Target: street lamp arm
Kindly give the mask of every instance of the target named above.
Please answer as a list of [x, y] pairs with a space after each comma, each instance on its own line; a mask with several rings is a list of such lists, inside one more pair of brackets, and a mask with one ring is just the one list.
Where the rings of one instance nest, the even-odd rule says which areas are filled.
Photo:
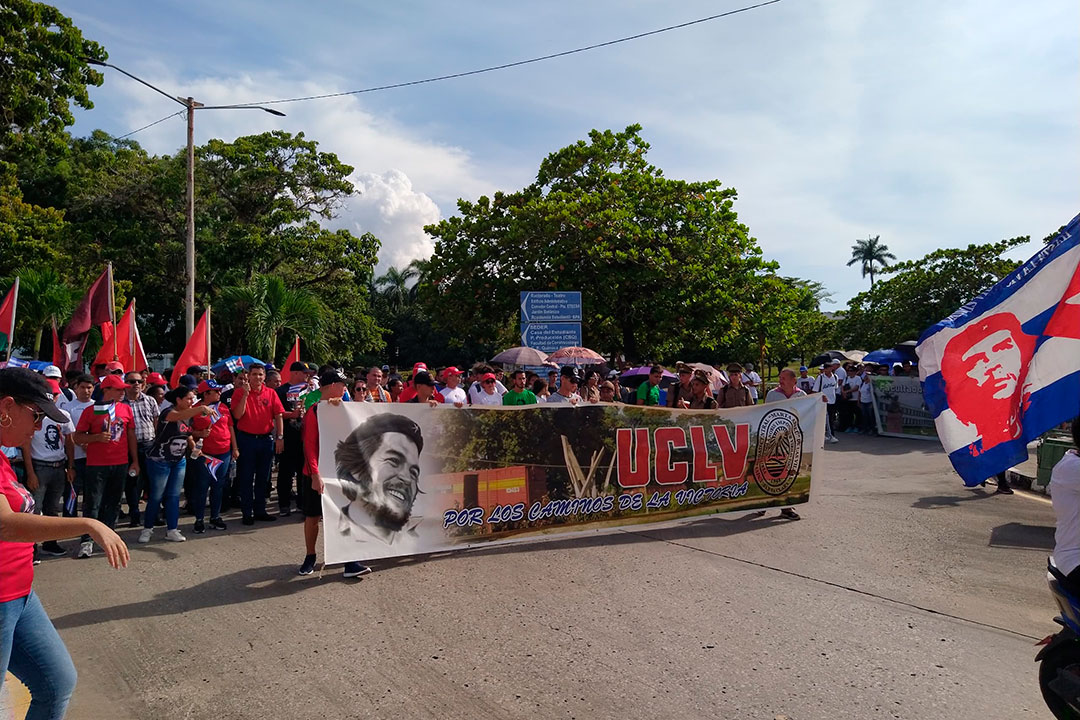
[[92, 65], [107, 67], [111, 68], [148, 87], [155, 91], [184, 106], [187, 107], [187, 103], [179, 98], [168, 93], [161, 89], [115, 65], [87, 57], [84, 61]]
[[244, 109], [261, 110], [270, 114], [281, 117], [286, 117], [285, 113], [279, 111], [274, 109], [261, 106], [243, 105], [222, 105], [220, 106], [200, 106], [196, 109], [202, 110], [217, 109]]

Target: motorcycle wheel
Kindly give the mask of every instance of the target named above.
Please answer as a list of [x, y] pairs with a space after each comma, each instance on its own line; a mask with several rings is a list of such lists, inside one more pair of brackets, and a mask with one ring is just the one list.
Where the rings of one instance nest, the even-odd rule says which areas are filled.
[[1039, 680], [1040, 688], [1044, 701], [1057, 720], [1080, 720], [1080, 714], [1073, 710], [1068, 703], [1050, 688], [1050, 682], [1056, 679], [1061, 671], [1066, 671], [1076, 676], [1080, 681], [1080, 650], [1073, 643], [1057, 652], [1049, 655], [1042, 660], [1039, 669]]

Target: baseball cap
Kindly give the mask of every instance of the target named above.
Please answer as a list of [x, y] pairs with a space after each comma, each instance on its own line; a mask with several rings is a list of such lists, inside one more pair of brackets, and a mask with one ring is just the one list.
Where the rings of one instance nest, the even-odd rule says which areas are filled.
[[179, 385], [189, 388], [193, 390], [197, 388], [198, 382], [194, 376], [190, 374], [182, 374], [178, 381]]
[[118, 361], [111, 361], [105, 364], [105, 369], [107, 373], [114, 373], [118, 371], [122, 373], [124, 372], [124, 368], [123, 364]]
[[197, 393], [202, 394], [211, 390], [220, 390], [223, 386], [211, 378], [200, 382], [197, 388]]
[[293, 361], [289, 367], [289, 371], [294, 371], [305, 372], [309, 369], [306, 363], [299, 361]]
[[43, 369], [41, 374], [46, 378], [56, 379], [60, 379], [62, 376], [60, 369], [55, 365], [48, 365]]
[[8, 368], [0, 371], [0, 397], [8, 396], [34, 404], [38, 409], [42, 411], [51, 419], [59, 423], [65, 423], [71, 420], [55, 404], [55, 396], [45, 378], [26, 368]]
[[838, 359], [833, 359], [830, 364], [832, 365], [836, 365], [838, 366], [842, 364], [840, 360]]
[[126, 389], [126, 384], [120, 376], [111, 374], [106, 376], [101, 382], [100, 387], [102, 390], [111, 389]]
[[600, 384], [600, 389], [607, 389], [614, 390], [615, 388], [614, 384], [610, 381], [606, 380]]
[[492, 381], [496, 380], [496, 376], [492, 373], [484, 373], [480, 378], [481, 382], [488, 380], [492, 380]]
[[381, 370], [385, 371], [383, 372], [388, 372], [390, 368], [388, 364], [385, 364], [381, 366]]
[[46, 378], [46, 381], [49, 385], [50, 389], [54, 396], [54, 397], [60, 395], [61, 389], [58, 381], [52, 378]]
[[464, 374], [462, 370], [458, 369], [457, 367], [451, 366], [444, 371], [444, 376], [448, 376], [453, 375], [459, 376]]
[[160, 372], [151, 372], [146, 378], [147, 385], [166, 387], [168, 384]]
[[347, 383], [348, 379], [343, 373], [335, 368], [331, 368], [322, 373], [319, 377], [319, 384], [323, 387], [337, 383]]
[[561, 377], [568, 378], [575, 382], [580, 382], [580, 375], [576, 367], [572, 366], [563, 366], [560, 372]]
[[802, 366], [800, 366], [799, 370], [800, 372], [804, 371], [808, 371], [808, 367], [804, 365]]
[[[414, 375], [413, 380], [413, 385], [419, 385], [434, 386], [434, 382], [430, 374], [425, 370], [421, 370]], [[490, 376], [494, 379], [494, 374]]]

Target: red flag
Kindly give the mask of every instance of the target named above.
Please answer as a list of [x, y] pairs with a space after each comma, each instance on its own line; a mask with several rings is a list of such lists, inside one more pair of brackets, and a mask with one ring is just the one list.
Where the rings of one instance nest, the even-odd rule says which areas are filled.
[[59, 337], [55, 317], [53, 317], [51, 325], [52, 327], [52, 364], [56, 365], [62, 372], [66, 370], [66, 354], [63, 350]]
[[208, 312], [205, 312], [196, 324], [193, 333], [183, 351], [175, 363], [174, 369], [170, 381], [170, 387], [174, 389], [179, 386], [179, 381], [186, 368], [195, 365], [210, 366], [209, 353]]
[[300, 339], [297, 335], [292, 349], [286, 358], [282, 368], [283, 371], [288, 372], [292, 363], [300, 361], [300, 347], [299, 343]]
[[[138, 331], [135, 313], [134, 301], [129, 305], [115, 329], [115, 338], [116, 358], [123, 366], [126, 371], [144, 371], [148, 366]], [[114, 331], [111, 323], [105, 321], [102, 325], [103, 346], [94, 360], [94, 364], [103, 364], [113, 360], [114, 337]]]
[[90, 327], [112, 321], [110, 275], [108, 268], [93, 283], [78, 306], [63, 333], [63, 343], [66, 353], [66, 367], [82, 367], [82, 354]]
[[15, 315], [17, 303], [19, 284], [19, 278], [16, 277], [13, 285], [0, 305], [0, 351], [6, 350], [7, 357], [10, 357], [15, 325]]

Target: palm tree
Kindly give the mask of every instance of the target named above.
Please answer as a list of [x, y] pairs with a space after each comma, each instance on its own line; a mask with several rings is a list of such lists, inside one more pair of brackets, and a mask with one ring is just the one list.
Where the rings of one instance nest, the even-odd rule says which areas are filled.
[[326, 351], [326, 343], [322, 335], [328, 311], [315, 295], [303, 289], [287, 287], [283, 279], [274, 275], [256, 274], [248, 285], [225, 288], [222, 292], [223, 299], [244, 315], [249, 351], [255, 354], [264, 354], [274, 362], [278, 336], [284, 333], [299, 335], [314, 352]]
[[876, 235], [865, 240], [859, 239], [852, 247], [852, 257], [846, 265], [850, 267], [856, 263], [861, 263], [862, 277], [869, 275], [872, 289], [874, 282], [875, 264], [880, 270], [889, 266], [889, 260], [896, 260], [896, 256], [889, 252], [887, 245], [880, 242], [880, 236]]
[[411, 265], [399, 270], [391, 265], [384, 274], [375, 279], [375, 286], [382, 289], [382, 294], [392, 308], [399, 309], [408, 303], [410, 299], [409, 281], [418, 277], [419, 272]]
[[47, 267], [34, 269], [21, 269], [16, 274], [20, 280], [20, 288], [16, 318], [19, 328], [25, 333], [34, 333], [32, 349], [34, 359], [38, 358], [40, 352], [43, 330], [50, 325], [54, 316], [58, 323], [65, 321], [74, 309], [77, 299], [76, 291], [66, 284], [54, 268]]

